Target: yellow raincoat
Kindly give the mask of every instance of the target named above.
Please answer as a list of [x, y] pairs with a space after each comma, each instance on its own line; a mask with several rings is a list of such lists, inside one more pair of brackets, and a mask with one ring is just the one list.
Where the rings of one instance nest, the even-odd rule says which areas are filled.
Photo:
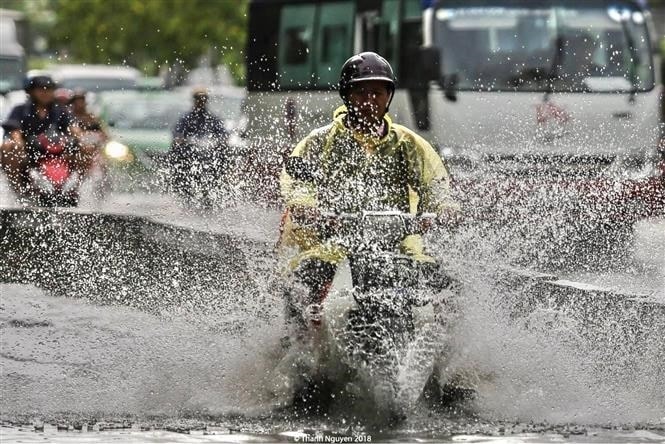
[[[289, 268], [294, 269], [305, 259], [316, 259], [335, 264], [341, 262], [347, 256], [342, 248], [327, 241], [323, 243], [316, 232], [310, 228], [300, 226], [292, 221], [288, 210], [298, 207], [316, 207], [322, 211], [338, 213], [348, 212], [397, 210], [414, 214], [429, 212], [439, 213], [449, 209], [458, 209], [457, 204], [451, 199], [449, 189], [449, 176], [440, 157], [428, 142], [407, 128], [393, 123], [387, 114], [384, 119], [388, 129], [384, 137], [370, 136], [350, 130], [343, 124], [347, 111], [344, 105], [335, 111], [332, 123], [313, 131], [296, 146], [291, 156], [299, 157], [318, 168], [320, 172], [313, 183], [295, 180], [283, 169], [280, 179], [281, 192], [286, 204], [287, 210], [284, 216], [280, 245], [281, 250], [293, 252], [289, 262]], [[402, 252], [422, 261], [434, 262], [432, 258], [424, 253], [422, 238], [418, 235], [409, 235], [402, 242]]]

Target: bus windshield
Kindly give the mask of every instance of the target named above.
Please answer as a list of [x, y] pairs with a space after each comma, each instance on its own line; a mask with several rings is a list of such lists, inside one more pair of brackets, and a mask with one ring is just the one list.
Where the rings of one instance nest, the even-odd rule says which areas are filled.
[[568, 4], [558, 6], [552, 2], [525, 1], [513, 2], [501, 7], [473, 6], [468, 1], [461, 7], [441, 7], [435, 11], [435, 42], [441, 53], [443, 81], [459, 90], [508, 91], [649, 91], [654, 85], [651, 50], [645, 16], [640, 10], [628, 3], [614, 2], [610, 5], [592, 1], [579, 7]]

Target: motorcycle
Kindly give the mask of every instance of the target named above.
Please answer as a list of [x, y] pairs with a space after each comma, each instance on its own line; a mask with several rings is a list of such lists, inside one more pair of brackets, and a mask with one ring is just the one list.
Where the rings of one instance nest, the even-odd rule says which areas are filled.
[[228, 169], [228, 156], [226, 142], [216, 135], [212, 134], [188, 136], [184, 141], [175, 145], [170, 155], [171, 159], [171, 183], [173, 190], [189, 204], [193, 204], [205, 208], [211, 208], [224, 184], [224, 177]]
[[66, 207], [78, 206], [79, 197], [80, 176], [71, 163], [69, 158], [78, 148], [78, 144], [74, 138], [61, 133], [54, 128], [50, 128], [45, 132], [28, 138], [26, 142], [32, 161], [27, 171], [29, 187], [29, 194], [35, 201], [37, 205], [49, 207], [61, 206]]
[[[402, 240], [409, 235], [421, 234], [434, 224], [434, 214], [415, 215], [394, 211], [365, 211], [358, 213], [322, 214], [309, 221], [297, 221], [317, 231], [324, 242], [342, 249], [345, 253], [347, 265], [338, 267], [333, 287], [322, 303], [312, 303], [309, 290], [293, 282], [287, 284], [288, 305], [301, 308], [298, 319], [293, 324], [296, 331], [291, 337], [296, 338], [277, 367], [274, 392], [281, 404], [312, 409], [312, 401], [325, 409], [324, 397], [350, 400], [373, 417], [394, 421], [404, 417], [404, 410], [435, 392], [446, 394], [446, 389], [439, 387], [441, 371], [445, 366], [449, 330], [454, 297], [450, 289], [453, 281], [433, 263], [421, 261], [400, 252]], [[287, 161], [286, 172], [298, 180], [311, 181], [315, 175], [299, 159]], [[338, 285], [346, 267], [350, 276], [350, 284]], [[296, 332], [304, 324], [306, 334]], [[467, 391], [463, 396], [468, 399], [473, 394]]]

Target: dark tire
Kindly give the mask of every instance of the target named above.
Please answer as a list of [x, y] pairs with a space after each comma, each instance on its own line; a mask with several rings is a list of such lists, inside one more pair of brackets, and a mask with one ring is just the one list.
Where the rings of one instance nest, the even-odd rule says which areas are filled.
[[334, 384], [326, 379], [320, 379], [322, 380], [310, 381], [295, 394], [293, 401], [292, 409], [296, 414], [305, 416], [320, 415], [326, 414], [330, 409], [335, 397], [335, 389]]

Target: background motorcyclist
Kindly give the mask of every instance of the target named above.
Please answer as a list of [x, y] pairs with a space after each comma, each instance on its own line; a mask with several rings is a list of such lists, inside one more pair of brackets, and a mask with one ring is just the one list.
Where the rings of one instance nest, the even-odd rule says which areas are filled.
[[193, 106], [191, 110], [179, 119], [173, 131], [172, 154], [179, 160], [187, 160], [188, 156], [186, 142], [189, 137], [210, 135], [219, 138], [221, 144], [226, 145], [228, 138], [228, 133], [221, 119], [208, 110], [208, 104], [209, 96], [206, 88], [197, 87], [192, 91]]
[[106, 132], [103, 126], [101, 119], [89, 111], [87, 107], [87, 103], [86, 99], [87, 93], [84, 89], [76, 88], [70, 95], [68, 102], [70, 106], [72, 116], [75, 120], [81, 131], [97, 131], [105, 134]]
[[[281, 177], [281, 191], [286, 204], [280, 240], [281, 250], [292, 253], [289, 258], [289, 267], [296, 281], [305, 286], [309, 293], [309, 303], [318, 304], [325, 298], [338, 265], [344, 258], [344, 250], [323, 240], [314, 223], [323, 211], [333, 213], [396, 210], [411, 214], [436, 213], [440, 222], [447, 223], [457, 220], [459, 208], [451, 198], [449, 191], [449, 177], [442, 160], [429, 143], [409, 129], [393, 123], [387, 113], [395, 90], [395, 81], [391, 66], [383, 57], [371, 52], [364, 52], [350, 58], [342, 66], [339, 84], [339, 92], [344, 104], [334, 112], [333, 122], [312, 132], [297, 145], [291, 156], [307, 167], [308, 173], [301, 177], [285, 168]], [[424, 253], [421, 236], [413, 234], [406, 237], [401, 244], [402, 252], [420, 261], [435, 264], [434, 259]], [[291, 293], [287, 291], [287, 318], [296, 319], [299, 308], [293, 301]]]
[[191, 110], [180, 118], [174, 129], [171, 150], [169, 154], [169, 160], [171, 167], [171, 176], [170, 180], [174, 190], [186, 198], [188, 202], [205, 207], [212, 205], [213, 197], [221, 185], [221, 180], [227, 169], [229, 155], [228, 150], [228, 134], [221, 119], [208, 110], [208, 91], [204, 88], [195, 88], [192, 95], [193, 101], [193, 106]]
[[[24, 195], [29, 189], [28, 169], [34, 161], [36, 155], [26, 143], [32, 137], [43, 133], [49, 129], [55, 127], [59, 133], [77, 138], [80, 134], [80, 130], [67, 109], [56, 104], [54, 91], [56, 86], [51, 77], [43, 75], [39, 75], [26, 80], [25, 89], [29, 96], [29, 101], [13, 108], [7, 119], [2, 125], [6, 135], [0, 153], [2, 167], [6, 174], [15, 193], [20, 196]], [[76, 152], [68, 152], [64, 154], [75, 170], [82, 172], [84, 166], [81, 158]]]

